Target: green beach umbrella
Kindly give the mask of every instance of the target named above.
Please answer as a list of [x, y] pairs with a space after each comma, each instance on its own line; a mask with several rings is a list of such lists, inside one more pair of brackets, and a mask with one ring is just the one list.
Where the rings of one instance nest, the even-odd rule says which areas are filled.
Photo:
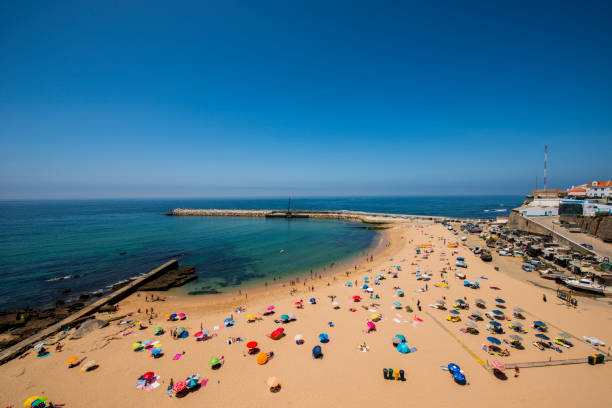
[[161, 326], [160, 328], [159, 326], [153, 329], [155, 330], [152, 331], [157, 332], [161, 332], [163, 330]]
[[212, 367], [213, 366], [219, 363], [219, 359], [218, 358], [214, 358], [209, 361], [209, 363]]
[[283, 314], [282, 316], [281, 314], [281, 319], [284, 320], [289, 320], [289, 316], [287, 314]]

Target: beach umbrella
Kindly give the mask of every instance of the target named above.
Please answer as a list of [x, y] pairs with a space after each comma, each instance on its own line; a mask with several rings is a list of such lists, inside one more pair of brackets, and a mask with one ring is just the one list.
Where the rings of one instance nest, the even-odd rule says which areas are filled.
[[174, 313], [170, 315], [169, 318], [171, 320], [177, 318], [177, 314], [174, 314]]
[[494, 337], [487, 337], [487, 340], [492, 343], [497, 345], [501, 344], [501, 341], [498, 339]]
[[355, 295], [351, 298], [355, 301], [360, 301], [361, 299], [361, 297], [357, 295]]
[[296, 317], [295, 314], [291, 313], [288, 315], [289, 319], [289, 320], [293, 320], [297, 318]]
[[370, 318], [371, 320], [375, 320], [379, 318], [380, 316], [380, 314], [376, 313], [372, 313], [374, 314], [371, 314]]
[[279, 387], [281, 385], [279, 381], [276, 377], [269, 377], [266, 382], [266, 384], [270, 389]]
[[137, 351], [143, 347], [144, 346], [140, 343], [133, 343], [131, 346], [134, 351]]
[[400, 344], [403, 343], [401, 339], [397, 337], [394, 337], [392, 340], [392, 342], [394, 346], [395, 347], [396, 347]]
[[456, 302], [460, 304], [465, 304], [466, 302], [462, 299], [456, 299]]
[[42, 396], [33, 396], [27, 399], [26, 399], [24, 403], [24, 407], [34, 407], [44, 402], [48, 399], [48, 397]]
[[226, 318], [225, 320], [224, 318], [224, 322], [227, 326], [227, 324], [231, 324], [233, 320], [230, 318]]
[[515, 312], [520, 313], [524, 313], [525, 311], [525, 310], [519, 307], [517, 307], [513, 309]]
[[516, 326], [520, 328], [524, 326], [523, 325], [521, 322], [517, 321], [512, 321], [512, 323], [515, 327]]
[[155, 356], [159, 355], [160, 353], [161, 355], [162, 349], [161, 347], [156, 347], [151, 350], [151, 354]]
[[396, 334], [395, 337], [400, 339], [402, 342], [406, 342], [406, 339], [404, 335], [400, 334]]
[[334, 308], [338, 308], [339, 306], [339, 302], [335, 301], [334, 302], [333, 300], [332, 305]]
[[154, 372], [146, 372], [140, 377], [143, 379], [147, 381], [152, 380], [155, 376]]
[[519, 342], [524, 340], [523, 339], [521, 336], [515, 335], [511, 335], [509, 336], [512, 340], [519, 341]]
[[78, 361], [78, 357], [70, 357], [70, 358], [66, 360], [66, 363], [70, 365], [71, 365], [77, 362]]
[[501, 325], [499, 322], [494, 321], [490, 321], [489, 324], [494, 327], [498, 328], [502, 326]]
[[549, 340], [551, 339], [547, 336], [543, 334], [539, 333], [534, 336], [544, 340]]
[[159, 333], [163, 331], [163, 328], [158, 326], [157, 328], [156, 326], [153, 330], [155, 334]]
[[397, 307], [401, 307], [401, 303], [399, 302], [394, 302], [393, 304], [397, 309]]
[[211, 366], [215, 366], [215, 365], [219, 364], [219, 359], [217, 358], [212, 358], [209, 362], [209, 363]]
[[186, 378], [185, 382], [187, 383], [187, 387], [191, 388], [197, 385], [199, 381], [200, 377], [200, 375], [199, 374], [195, 374]]
[[534, 321], [534, 325], [542, 327], [547, 327], [546, 323], [545, 323], [541, 321]]
[[289, 316], [287, 314], [283, 314], [282, 316], [281, 314], [281, 320], [287, 321], [289, 320]]
[[209, 330], [205, 330], [201, 333], [204, 335], [205, 335], [209, 334]]
[[447, 367], [448, 369], [451, 373], [460, 372], [460, 367], [454, 363], [449, 363]]
[[267, 354], [262, 352], [263, 353], [259, 353], [257, 357], [257, 362], [260, 366], [261, 365], [265, 364], [268, 360], [268, 356]]
[[186, 314], [184, 313], [179, 313], [178, 316], [178, 318], [182, 320], [186, 318]]
[[506, 370], [505, 369], [505, 364], [502, 362], [498, 360], [492, 360], [491, 362], [491, 366], [495, 369], [502, 371]]
[[187, 386], [187, 383], [184, 381], [180, 381], [176, 383], [175, 383], [172, 389], [175, 392], [180, 392], [184, 390]]
[[397, 295], [402, 295], [405, 293], [401, 290], [400, 289], [397, 293], [399, 294]]
[[454, 310], [450, 310], [449, 314], [450, 313], [454, 315], [459, 315], [460, 313], [458, 311]]
[[146, 346], [147, 346], [152, 343], [152, 341], [147, 339], [147, 340], [142, 341], [141, 343]]
[[202, 331], [198, 331], [198, 332], [194, 334], [194, 337], [199, 338], [203, 337], [204, 335]]
[[252, 321], [250, 320], [255, 320], [255, 316], [251, 314], [249, 315], [248, 316], [247, 314], [246, 319]]
[[369, 279], [369, 277], [364, 277], [364, 281], [368, 281]]
[[561, 337], [565, 339], [568, 339], [573, 337], [569, 334], [564, 332], [560, 333], [559, 332], [559, 337]]
[[183, 327], [178, 327], [175, 331], [176, 335], [181, 335], [185, 330], [185, 328]]
[[303, 340], [303, 335], [299, 334], [297, 334], [294, 338], [295, 341], [298, 342], [302, 340]]
[[478, 304], [486, 304], [486, 301], [482, 299], [479, 298], [475, 300], [475, 303]]
[[276, 308], [272, 305], [269, 306], [268, 305], [266, 309], [269, 311], [275, 310], [273, 309]]
[[502, 304], [506, 303], [504, 299], [500, 298], [496, 298], [495, 301], [498, 303]]
[[363, 290], [364, 288], [364, 290], [369, 288], [370, 287], [366, 284], [365, 283], [362, 287]]
[[365, 324], [367, 324], [368, 329], [373, 330], [377, 329], [376, 328], [376, 327], [375, 323], [374, 323], [370, 321], [369, 321]]
[[409, 351], [410, 351], [408, 346], [407, 343], [401, 342], [397, 347], [397, 349], [400, 353], [405, 354], [409, 353]]
[[322, 355], [322, 350], [320, 345], [316, 345], [318, 346], [313, 347], [312, 354], [314, 358], [317, 358]]
[[318, 337], [322, 343], [325, 343], [329, 341], [329, 337], [327, 333], [320, 333]]
[[80, 372], [84, 372], [88, 371], [93, 368], [98, 366], [97, 362], [94, 360], [90, 360], [84, 365], [83, 365], [79, 371]]
[[440, 299], [438, 301], [437, 299], [435, 303], [440, 305], [444, 305], [446, 302], [444, 300]]
[[477, 326], [474, 322], [468, 321], [464, 324], [468, 327], [472, 328], [476, 328]]
[[498, 316], [500, 316], [504, 314], [502, 311], [498, 310], [493, 310], [492, 313]]
[[483, 314], [481, 314], [483, 313], [477, 310], [475, 310], [470, 313], [474, 316], [482, 317]]
[[258, 346], [258, 343], [255, 341], [251, 341], [246, 344], [246, 346], [247, 348], [252, 349]]
[[369, 287], [365, 290], [369, 293], [371, 293], [375, 290], [373, 288]]

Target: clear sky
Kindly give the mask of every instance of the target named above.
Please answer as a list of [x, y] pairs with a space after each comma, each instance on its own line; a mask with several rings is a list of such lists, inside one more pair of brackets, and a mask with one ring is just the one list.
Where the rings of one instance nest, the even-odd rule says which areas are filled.
[[543, 147], [549, 144], [548, 187], [562, 188], [596, 179], [612, 179], [612, 1], [448, 1], [264, 1], [127, 1], [1, 1], [0, 11], [0, 198], [65, 197], [144, 197], [471, 194], [523, 194], [534, 188], [537, 175], [542, 183]]

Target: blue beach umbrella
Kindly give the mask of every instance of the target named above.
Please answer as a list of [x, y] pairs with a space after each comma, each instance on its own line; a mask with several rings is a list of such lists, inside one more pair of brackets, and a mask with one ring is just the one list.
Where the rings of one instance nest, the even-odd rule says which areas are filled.
[[397, 307], [401, 306], [401, 303], [399, 302], [394, 302], [393, 305], [395, 306], [399, 306]]
[[397, 346], [397, 349], [400, 353], [405, 354], [409, 353], [410, 351], [409, 347], [408, 347], [407, 343], [403, 342]]
[[501, 304], [505, 303], [505, 300], [500, 298], [496, 298], [495, 300], [497, 303], [501, 303]]
[[487, 337], [487, 340], [492, 343], [497, 345], [501, 344], [501, 341], [498, 339], [494, 337]]
[[367, 283], [366, 285], [365, 283], [362, 287], [362, 289], [367, 289], [368, 287]]
[[539, 333], [534, 336], [544, 340], [549, 340], [551, 339], [547, 336], [543, 334]]
[[400, 339], [402, 342], [406, 342], [406, 340], [405, 336], [401, 334], [397, 334], [396, 336], [395, 334], [395, 337]]
[[155, 348], [151, 350], [151, 354], [155, 356], [159, 355], [160, 353], [161, 355], [162, 349], [158, 347], [159, 348]]
[[450, 313], [455, 315], [459, 315], [460, 313], [458, 311], [454, 310], [450, 310], [449, 314]]
[[501, 324], [500, 323], [495, 321], [491, 321], [489, 324], [492, 326], [497, 327], [501, 327]]
[[354, 284], [351, 282], [347, 282], [346, 285], [350, 287]]
[[318, 345], [313, 348], [312, 353], [313, 358], [317, 358], [322, 356], [322, 353], [321, 346]]
[[451, 373], [455, 373], [455, 372], [459, 373], [460, 371], [460, 367], [454, 363], [449, 363], [447, 367]]
[[205, 330], [201, 333], [204, 335], [205, 335], [209, 334], [209, 330]]
[[545, 322], [540, 321], [534, 321], [534, 325], [544, 327], [548, 326], [544, 323]]
[[452, 374], [455, 381], [462, 385], [465, 384], [466, 379], [464, 375], [460, 372], [453, 372]]
[[492, 313], [499, 316], [505, 314], [501, 311], [499, 310], [493, 310]]
[[465, 304], [466, 302], [462, 299], [456, 299], [456, 302], [460, 304]]
[[171, 314], [169, 317], [169, 319], [173, 319], [177, 318], [177, 314]]
[[322, 343], [327, 343], [329, 341], [329, 337], [327, 333], [320, 333], [318, 337]]
[[400, 294], [404, 294], [405, 293], [401, 290], [400, 290], [396, 293]]
[[364, 277], [364, 281], [368, 281], [369, 279], [369, 277]]

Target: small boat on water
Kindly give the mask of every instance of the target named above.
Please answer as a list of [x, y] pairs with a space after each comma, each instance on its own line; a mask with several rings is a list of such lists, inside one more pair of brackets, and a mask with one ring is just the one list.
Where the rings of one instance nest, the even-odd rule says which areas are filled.
[[601, 285], [596, 284], [591, 280], [587, 278], [582, 278], [580, 279], [570, 279], [565, 282], [566, 285], [573, 289], [580, 290], [603, 295], [605, 291], [605, 287]]

